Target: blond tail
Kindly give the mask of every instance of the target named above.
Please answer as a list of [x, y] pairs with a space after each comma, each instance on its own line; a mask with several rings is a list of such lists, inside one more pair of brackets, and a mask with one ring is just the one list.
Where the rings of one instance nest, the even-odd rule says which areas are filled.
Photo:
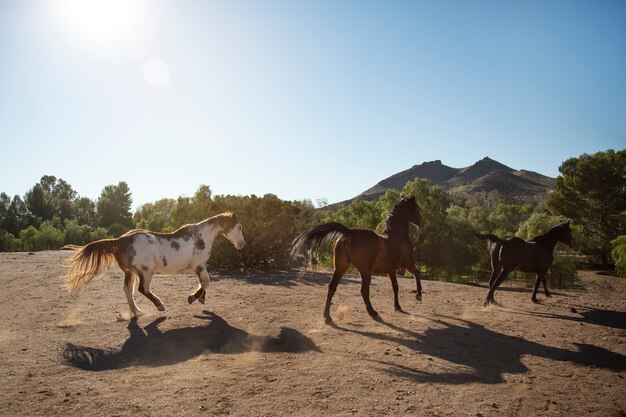
[[104, 239], [90, 243], [83, 247], [72, 245], [68, 249], [78, 250], [78, 253], [71, 259], [67, 275], [67, 281], [71, 292], [75, 292], [82, 287], [90, 282], [93, 278], [107, 271], [112, 265], [117, 249], [118, 239]]

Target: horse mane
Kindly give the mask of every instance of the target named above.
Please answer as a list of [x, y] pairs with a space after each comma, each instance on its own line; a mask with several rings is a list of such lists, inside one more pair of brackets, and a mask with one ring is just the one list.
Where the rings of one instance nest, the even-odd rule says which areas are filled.
[[225, 212], [220, 214], [213, 216], [198, 223], [198, 225], [205, 224], [205, 223], [218, 226], [220, 229], [227, 230], [234, 227], [238, 222], [238, 218], [234, 212]]
[[388, 234], [399, 222], [403, 222], [407, 219], [406, 204], [409, 198], [405, 197], [391, 209], [385, 221], [385, 228], [382, 234]]
[[559, 240], [557, 234], [561, 235], [563, 232], [565, 226], [569, 226], [567, 222], [561, 222], [556, 225], [552, 227], [545, 233], [537, 236], [532, 239], [531, 238], [531, 242], [540, 242], [548, 240]]

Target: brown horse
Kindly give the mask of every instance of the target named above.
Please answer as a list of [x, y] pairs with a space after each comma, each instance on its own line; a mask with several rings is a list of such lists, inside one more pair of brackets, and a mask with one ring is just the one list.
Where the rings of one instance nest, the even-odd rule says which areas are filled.
[[484, 305], [486, 306], [491, 303], [497, 304], [493, 294], [509, 273], [515, 270], [523, 272], [535, 272], [537, 276], [531, 300], [538, 303], [537, 294], [540, 281], [542, 282], [546, 297], [551, 297], [546, 283], [545, 276], [553, 261], [553, 250], [558, 241], [570, 246], [574, 243], [568, 221], [559, 223], [544, 234], [527, 241], [517, 237], [507, 238], [500, 238], [492, 234], [485, 234], [475, 233], [479, 238], [487, 240], [491, 260], [492, 272], [489, 284], [490, 288]]
[[394, 294], [394, 305], [396, 310], [402, 311], [398, 298], [398, 285], [395, 271], [400, 267], [404, 267], [414, 275], [417, 288], [416, 299], [421, 300], [422, 289], [419, 277], [419, 271], [416, 267], [412, 252], [413, 247], [409, 234], [409, 222], [421, 227], [424, 223], [420, 209], [413, 196], [404, 198], [393, 207], [386, 221], [386, 228], [381, 236], [371, 230], [362, 228], [349, 228], [337, 222], [332, 222], [319, 225], [297, 237], [293, 242], [293, 254], [302, 256], [315, 253], [318, 247], [323, 241], [338, 237], [334, 247], [334, 273], [329, 285], [327, 299], [324, 312], [325, 322], [329, 324], [333, 323], [330, 313], [330, 309], [332, 298], [341, 279], [352, 263], [359, 272], [362, 280], [361, 289], [361, 294], [370, 317], [377, 318], [378, 314], [371, 305], [369, 291], [372, 274], [388, 274], [391, 280]]

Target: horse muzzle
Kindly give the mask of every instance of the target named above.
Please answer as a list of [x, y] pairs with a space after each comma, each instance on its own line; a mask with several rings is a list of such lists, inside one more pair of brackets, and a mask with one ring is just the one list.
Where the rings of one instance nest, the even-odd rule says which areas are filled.
[[245, 246], [245, 242], [238, 242], [235, 246], [236, 249], [238, 250], [242, 250]]

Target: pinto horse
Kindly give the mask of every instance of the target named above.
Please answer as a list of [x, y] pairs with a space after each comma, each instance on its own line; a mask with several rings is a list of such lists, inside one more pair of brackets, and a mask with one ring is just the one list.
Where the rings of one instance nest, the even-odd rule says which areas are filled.
[[386, 274], [390, 277], [394, 294], [394, 306], [397, 311], [402, 311], [398, 298], [398, 287], [396, 271], [399, 267], [404, 267], [414, 275], [417, 288], [416, 299], [421, 300], [422, 289], [419, 277], [419, 271], [415, 265], [412, 252], [412, 244], [409, 234], [409, 222], [421, 227], [424, 223], [420, 209], [415, 200], [414, 196], [404, 198], [393, 207], [386, 221], [386, 228], [381, 236], [369, 229], [359, 228], [349, 228], [339, 222], [332, 222], [319, 225], [297, 237], [293, 242], [292, 255], [303, 256], [314, 254], [321, 242], [338, 237], [334, 247], [334, 272], [329, 285], [324, 314], [326, 324], [334, 323], [330, 314], [330, 308], [333, 296], [342, 277], [352, 263], [361, 275], [361, 294], [368, 312], [372, 318], [377, 318], [378, 314], [371, 305], [369, 292], [372, 274]]
[[79, 251], [71, 260], [67, 275], [70, 291], [74, 292], [108, 270], [114, 258], [124, 273], [124, 289], [132, 315], [136, 319], [141, 313], [134, 300], [135, 282], [139, 277], [139, 291], [151, 301], [160, 312], [166, 310], [162, 302], [151, 290], [150, 285], [154, 273], [173, 273], [190, 270], [196, 273], [199, 281], [199, 288], [188, 297], [189, 304], [198, 299], [204, 305], [206, 292], [209, 282], [209, 277], [206, 267], [214, 240], [220, 235], [224, 235], [239, 250], [245, 246], [241, 225], [234, 213], [223, 213], [204, 220], [196, 224], [185, 225], [172, 233], [162, 233], [139, 229], [130, 231], [116, 239], [105, 239], [92, 242], [82, 247], [68, 244], [67, 248]]
[[533, 272], [537, 274], [531, 300], [536, 303], [539, 283], [542, 283], [546, 297], [552, 297], [546, 285], [545, 275], [553, 262], [553, 251], [557, 242], [561, 242], [570, 246], [574, 243], [568, 221], [560, 223], [550, 229], [547, 233], [537, 236], [529, 242], [517, 237], [507, 238], [500, 238], [492, 234], [484, 234], [476, 233], [477, 237], [487, 240], [491, 260], [492, 272], [489, 284], [490, 288], [484, 305], [486, 306], [492, 303], [497, 304], [494, 298], [495, 291], [512, 270], [524, 272]]

